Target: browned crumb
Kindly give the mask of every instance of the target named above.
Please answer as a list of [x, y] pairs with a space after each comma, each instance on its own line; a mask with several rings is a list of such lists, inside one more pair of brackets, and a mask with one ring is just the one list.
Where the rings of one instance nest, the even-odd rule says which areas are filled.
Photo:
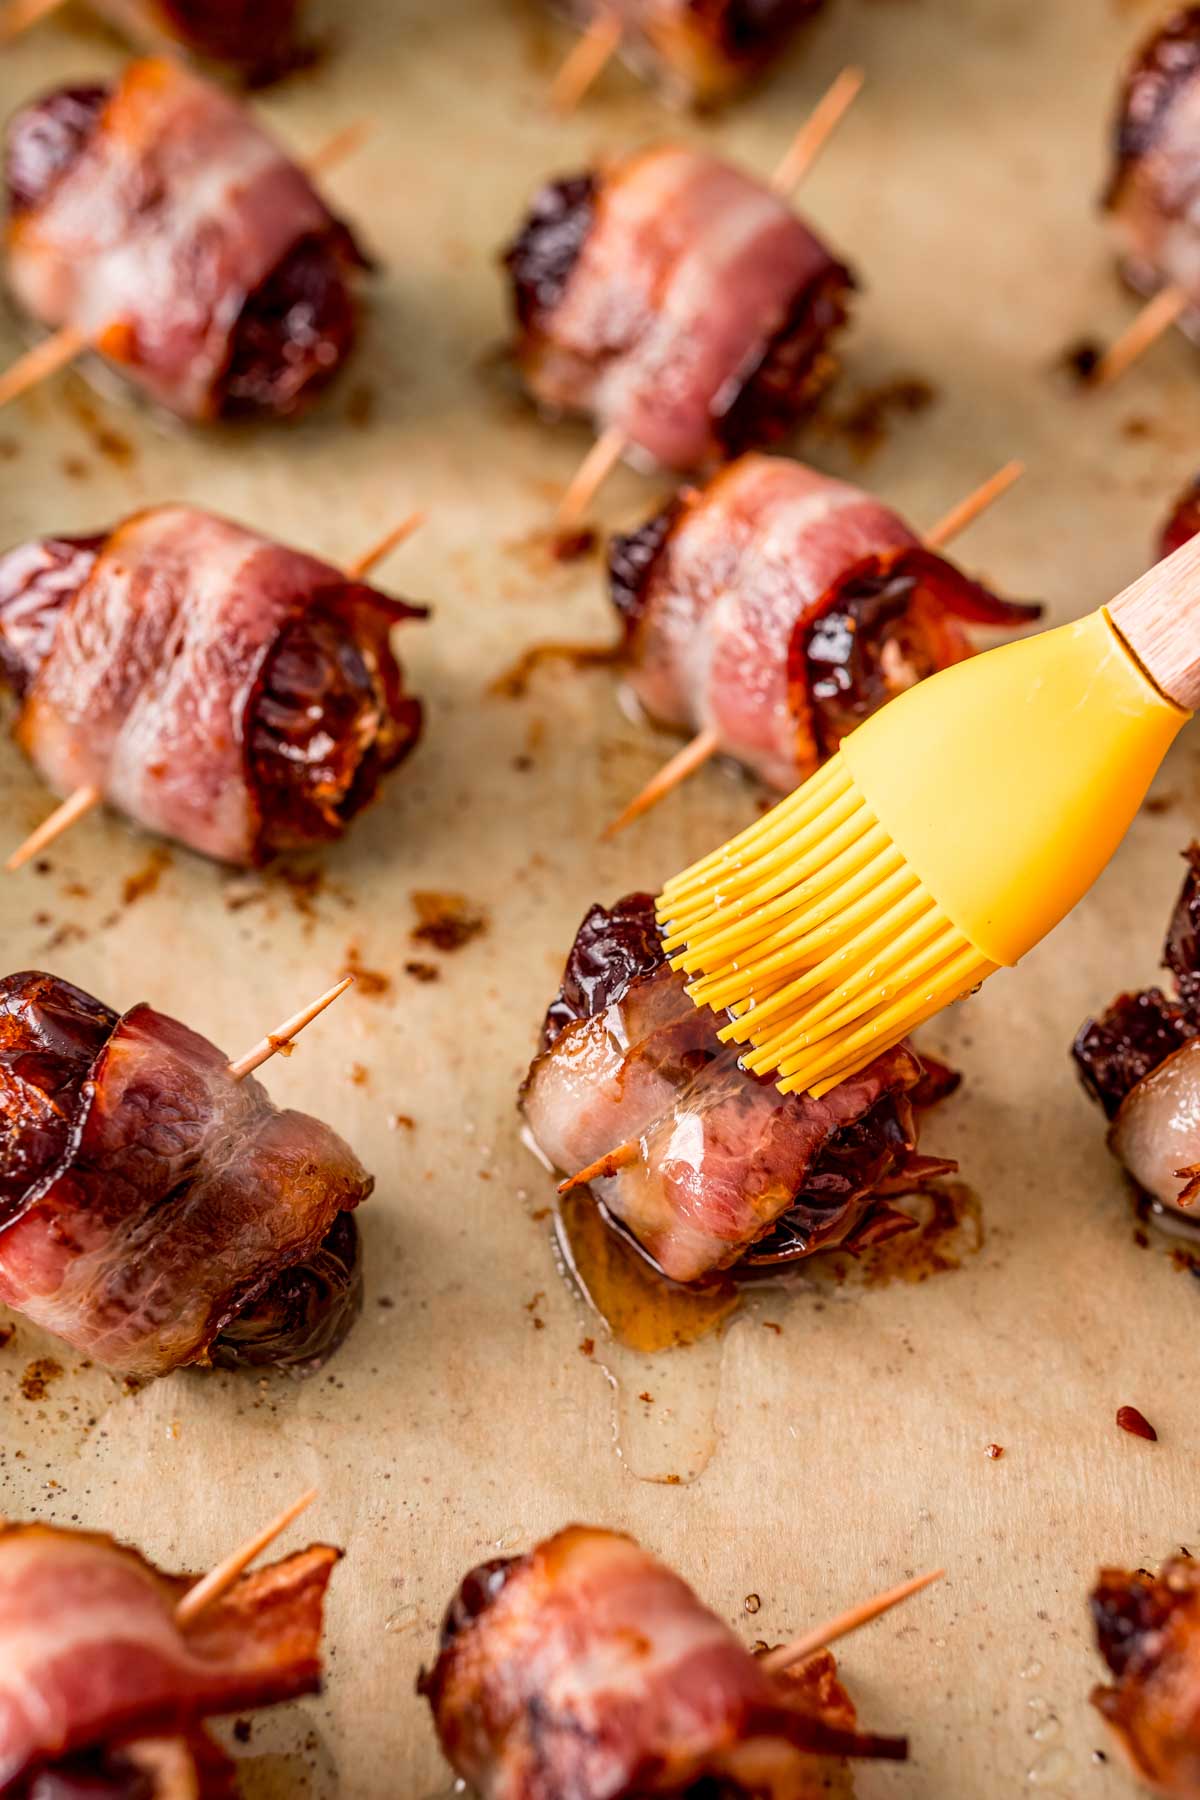
[[427, 962], [415, 959], [406, 961], [404, 965], [405, 972], [412, 978], [422, 983], [428, 984], [440, 980], [441, 972], [436, 966]]
[[40, 1358], [33, 1361], [26, 1367], [19, 1384], [22, 1395], [26, 1400], [33, 1401], [44, 1399], [50, 1386], [65, 1373], [64, 1368], [53, 1358]]
[[163, 845], [152, 849], [143, 865], [124, 880], [122, 888], [122, 904], [128, 907], [156, 890], [165, 870], [171, 866], [173, 860], [170, 850]]
[[362, 963], [358, 944], [353, 942], [347, 948], [344, 965], [341, 971], [342, 976], [350, 975], [354, 977], [356, 991], [365, 998], [379, 998], [391, 991], [392, 979], [386, 973], [369, 967]]
[[465, 896], [457, 893], [418, 889], [410, 895], [419, 920], [412, 933], [412, 938], [445, 953], [456, 951], [487, 929], [486, 916], [472, 905]]
[[830, 415], [829, 422], [835, 430], [846, 437], [857, 456], [862, 460], [874, 453], [886, 439], [892, 416], [898, 414], [912, 416], [924, 412], [935, 403], [938, 393], [930, 382], [918, 376], [900, 376], [881, 383], [859, 394], [846, 411]]
[[1128, 1433], [1149, 1441], [1157, 1441], [1158, 1435], [1155, 1429], [1138, 1409], [1129, 1405], [1122, 1405], [1116, 1412], [1116, 1423], [1120, 1428]]

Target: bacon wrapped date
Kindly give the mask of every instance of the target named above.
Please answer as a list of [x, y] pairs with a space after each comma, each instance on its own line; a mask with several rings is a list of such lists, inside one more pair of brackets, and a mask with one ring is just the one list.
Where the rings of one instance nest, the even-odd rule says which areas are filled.
[[1106, 1721], [1137, 1779], [1155, 1793], [1176, 1800], [1200, 1800], [1200, 1570], [1189, 1556], [1169, 1558], [1156, 1577], [1143, 1570], [1103, 1569], [1090, 1600], [1098, 1647], [1115, 1679], [1112, 1685], [1094, 1688], [1091, 1700]]
[[722, 750], [776, 791], [789, 792], [837, 748], [845, 736], [895, 694], [972, 653], [964, 622], [1011, 627], [1038, 617], [1039, 607], [1007, 603], [925, 548], [898, 516], [868, 493], [782, 457], [746, 455], [719, 472], [703, 489], [688, 491], [633, 535], [612, 540], [609, 588], [624, 631], [624, 665], [636, 700], [656, 722], [690, 734], [714, 730]]
[[1149, 296], [1168, 283], [1182, 288], [1192, 303], [1180, 322], [1193, 338], [1200, 330], [1200, 139], [1195, 124], [1200, 98], [1200, 6], [1189, 6], [1174, 13], [1137, 52], [1122, 82], [1113, 131], [1114, 167], [1104, 199], [1119, 247], [1123, 277], [1138, 293]]
[[0, 1525], [0, 1793], [16, 1800], [220, 1800], [234, 1792], [233, 1766], [204, 1732], [203, 1721], [215, 1715], [267, 1706], [318, 1690], [321, 1676], [320, 1647], [325, 1591], [339, 1552], [322, 1544], [244, 1576], [187, 1624], [178, 1624], [174, 1612], [192, 1578], [163, 1574], [136, 1552], [105, 1536], [35, 1524]]
[[791, 1262], [832, 1246], [856, 1248], [914, 1223], [883, 1198], [954, 1166], [918, 1157], [913, 1101], [919, 1094], [923, 1066], [907, 1044], [887, 1053], [820, 1099], [779, 1093], [773, 1084], [747, 1073], [717, 1037], [717, 1021], [686, 996], [684, 975], [671, 970], [662, 953], [651, 895], [634, 893], [609, 910], [595, 905], [584, 919], [566, 966], [562, 987], [546, 1016], [540, 1049], [521, 1089], [520, 1106], [537, 1146], [555, 1167], [571, 1175], [627, 1145], [636, 1151], [589, 1183], [608, 1220], [631, 1237], [665, 1276], [678, 1282], [696, 1282], [725, 1268]]
[[304, 1113], [277, 1110], [254, 1078], [234, 1082], [221, 1051], [185, 1026], [142, 1004], [121, 1015], [54, 975], [30, 971], [0, 979], [0, 1300], [109, 1369], [142, 1378], [194, 1363], [298, 1364], [330, 1352], [352, 1321], [358, 1294], [357, 1232], [351, 1213], [372, 1191], [373, 1181], [337, 1134]]
[[1163, 962], [1174, 978], [1175, 994], [1170, 996], [1157, 987], [1120, 994], [1104, 1013], [1083, 1022], [1071, 1052], [1086, 1089], [1101, 1106], [1110, 1122], [1109, 1145], [1140, 1188], [1165, 1206], [1189, 1205], [1200, 1184], [1200, 844], [1193, 843], [1185, 853], [1188, 869], [1169, 924]]
[[403, 673], [388, 644], [392, 624], [425, 614], [318, 561], [195, 508], [163, 507], [136, 515], [102, 538], [36, 540], [0, 557], [0, 664], [20, 702], [15, 736], [51, 786], [62, 795], [89, 784], [140, 824], [220, 860], [246, 865], [336, 838], [418, 740], [421, 704], [404, 690]]
[[704, 468], [757, 443], [776, 441], [814, 404], [837, 370], [829, 342], [845, 321], [853, 277], [768, 185], [703, 152], [666, 145], [543, 188], [505, 254], [518, 329], [515, 357], [534, 399], [549, 412], [587, 415], [599, 429], [619, 428], [634, 454], [677, 472]]
[[47, 330], [72, 329], [160, 405], [196, 422], [251, 412], [284, 415], [312, 399], [346, 361], [358, 328], [353, 278], [367, 265], [347, 227], [332, 215], [306, 176], [238, 101], [165, 58], [131, 63], [116, 85], [64, 88], [18, 113], [7, 128], [5, 156], [9, 285], [20, 307]]
[[764, 74], [781, 55], [799, 28], [819, 11], [824, 0], [619, 0], [615, 7], [605, 0], [570, 0], [566, 6], [559, 5], [582, 29], [614, 10], [622, 25], [621, 55], [640, 73], [661, 85], [671, 99], [703, 109], [718, 105]]
[[437, 1661], [417, 1685], [430, 1704], [442, 1749], [454, 1769], [486, 1800], [638, 1800], [650, 1795], [733, 1800], [813, 1800], [840, 1784], [838, 1760], [847, 1757], [904, 1759], [907, 1741], [862, 1735], [831, 1655], [823, 1651], [792, 1675], [771, 1676], [685, 1582], [624, 1534], [572, 1524], [523, 1556], [486, 1563], [468, 1573], [444, 1617]]

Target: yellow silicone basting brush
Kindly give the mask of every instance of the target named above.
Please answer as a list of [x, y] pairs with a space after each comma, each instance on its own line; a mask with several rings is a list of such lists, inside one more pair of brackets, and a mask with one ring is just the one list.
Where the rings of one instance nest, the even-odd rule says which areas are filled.
[[1195, 538], [1104, 607], [1075, 623], [989, 651], [933, 676], [889, 703], [848, 737], [830, 762], [758, 823], [666, 885], [657, 907], [672, 964], [689, 972], [691, 998], [729, 1015], [720, 1037], [748, 1045], [742, 1061], [757, 1074], [776, 1073], [780, 1090], [823, 1093], [1037, 943], [1083, 896], [1118, 846], [1171, 742], [1200, 700], [1200, 540]]

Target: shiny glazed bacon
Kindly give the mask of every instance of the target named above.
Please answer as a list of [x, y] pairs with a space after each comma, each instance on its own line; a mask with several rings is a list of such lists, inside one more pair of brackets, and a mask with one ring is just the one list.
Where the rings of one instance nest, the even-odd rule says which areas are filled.
[[911, 1097], [922, 1081], [922, 1065], [908, 1045], [898, 1046], [820, 1100], [785, 1095], [739, 1068], [735, 1051], [718, 1043], [715, 1015], [695, 1007], [685, 993], [685, 977], [671, 970], [659, 947], [652, 896], [640, 893], [586, 915], [569, 958], [562, 989], [547, 1013], [542, 1046], [521, 1089], [521, 1109], [541, 1151], [555, 1167], [571, 1175], [626, 1145], [637, 1152], [589, 1183], [610, 1220], [619, 1224], [669, 1279], [690, 1283], [734, 1265], [794, 1260], [826, 1247], [861, 1245], [912, 1223], [888, 1206], [882, 1195], [950, 1166], [918, 1158]]

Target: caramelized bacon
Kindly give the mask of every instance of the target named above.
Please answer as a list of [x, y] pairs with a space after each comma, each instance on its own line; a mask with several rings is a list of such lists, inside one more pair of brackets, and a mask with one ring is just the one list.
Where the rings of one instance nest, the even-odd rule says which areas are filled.
[[1196, 1800], [1200, 1793], [1200, 1573], [1191, 1557], [1176, 1556], [1164, 1564], [1159, 1574], [1103, 1569], [1090, 1600], [1098, 1646], [1115, 1679], [1113, 1685], [1094, 1689], [1091, 1700], [1105, 1719], [1137, 1778], [1155, 1793], [1178, 1800]]
[[1188, 6], [1173, 14], [1144, 44], [1130, 65], [1121, 89], [1113, 131], [1115, 163], [1105, 200], [1122, 255], [1122, 272], [1131, 286], [1147, 296], [1169, 282], [1181, 287], [1193, 303], [1181, 322], [1195, 335], [1200, 295], [1200, 140], [1195, 126], [1200, 102], [1200, 6]]
[[132, 63], [116, 86], [62, 89], [15, 116], [6, 136], [9, 280], [17, 302], [45, 328], [76, 330], [162, 406], [195, 421], [245, 409], [289, 412], [325, 385], [350, 353], [357, 328], [351, 281], [365, 263], [347, 228], [330, 213], [306, 177], [238, 102], [165, 58]]
[[243, 864], [336, 838], [373, 797], [381, 777], [411, 751], [421, 730], [421, 704], [408, 693], [388, 639], [393, 623], [425, 615], [318, 561], [194, 508], [162, 507], [134, 516], [104, 538], [40, 540], [0, 556], [0, 664], [22, 702], [15, 732], [37, 767], [60, 793], [90, 784], [143, 825], [219, 859]]
[[[191, 1580], [162, 1574], [133, 1550], [95, 1534], [33, 1524], [0, 1526], [0, 1793], [51, 1800], [92, 1792], [147, 1796], [147, 1764], [157, 1760], [160, 1774], [170, 1767], [165, 1750], [155, 1759], [138, 1740], [164, 1729], [189, 1734], [182, 1752], [206, 1764], [214, 1785], [224, 1761], [205, 1748], [199, 1722], [212, 1715], [264, 1706], [314, 1692], [321, 1681], [320, 1641], [325, 1591], [339, 1552], [320, 1545], [248, 1575], [182, 1628], [173, 1615]], [[121, 1788], [122, 1766], [143, 1778], [140, 1785]], [[108, 1781], [109, 1789], [84, 1786], [89, 1772]], [[212, 1784], [203, 1794], [224, 1791]]]
[[828, 1652], [807, 1666], [800, 1681], [770, 1676], [681, 1579], [623, 1534], [571, 1525], [521, 1558], [486, 1564], [468, 1574], [445, 1617], [436, 1664], [420, 1678], [419, 1689], [429, 1701], [442, 1748], [454, 1769], [486, 1800], [631, 1800], [636, 1797], [717, 1795], [722, 1800], [814, 1800], [838, 1780], [838, 1757], [905, 1757], [906, 1742], [858, 1734], [853, 1706], [835, 1676]]
[[651, 895], [630, 895], [611, 910], [593, 906], [579, 930], [558, 995], [547, 1013], [542, 1043], [521, 1091], [521, 1107], [535, 1141], [553, 1166], [571, 1175], [626, 1145], [636, 1154], [590, 1184], [608, 1217], [628, 1233], [667, 1277], [694, 1282], [732, 1265], [794, 1260], [835, 1244], [854, 1245], [871, 1226], [882, 1189], [900, 1190], [916, 1156], [917, 1136], [910, 1099], [922, 1077], [921, 1063], [906, 1045], [888, 1053], [821, 1099], [780, 1095], [772, 1083], [747, 1074], [717, 1038], [715, 1018], [689, 1001], [683, 976], [671, 970], [661, 952]]
[[256, 1080], [233, 1081], [222, 1052], [186, 1027], [142, 1005], [119, 1017], [81, 991], [49, 975], [30, 973], [0, 980], [0, 1299], [106, 1367], [137, 1376], [160, 1375], [189, 1362], [299, 1362], [328, 1351], [352, 1318], [359, 1276], [356, 1233], [344, 1216], [370, 1194], [373, 1183], [346, 1145], [329, 1129], [303, 1113], [277, 1111]]
[[868, 715], [901, 690], [972, 653], [963, 622], [1010, 627], [1036, 617], [1040, 609], [1005, 602], [926, 549], [896, 514], [863, 491], [784, 458], [747, 455], [722, 470], [702, 490], [689, 492], [638, 534], [613, 540], [609, 563], [613, 599], [624, 625], [628, 679], [639, 702], [657, 722], [684, 732], [715, 731], [722, 750], [778, 792], [792, 791]]
[[750, 441], [772, 441], [811, 405], [834, 372], [827, 341], [843, 321], [851, 276], [768, 186], [701, 152], [665, 146], [544, 189], [507, 253], [520, 332], [515, 354], [534, 398], [549, 411], [588, 414], [598, 429], [615, 427], [647, 457], [669, 469], [703, 468]]

